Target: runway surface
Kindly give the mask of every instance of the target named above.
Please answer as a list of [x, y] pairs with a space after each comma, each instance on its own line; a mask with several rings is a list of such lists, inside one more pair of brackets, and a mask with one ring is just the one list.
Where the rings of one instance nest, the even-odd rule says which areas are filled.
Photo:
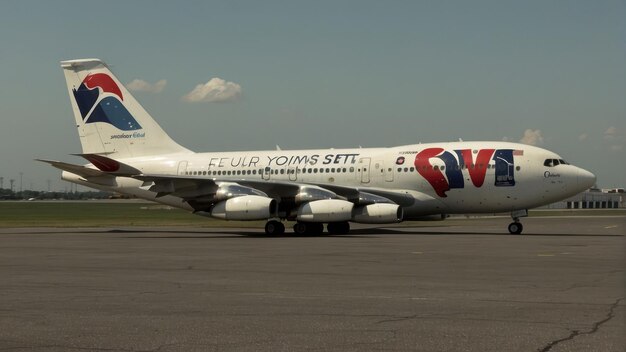
[[505, 235], [508, 218], [450, 220], [428, 227], [362, 228], [347, 236], [297, 237], [264, 237], [261, 230], [160, 228], [28, 229], [0, 229], [0, 351], [445, 351], [624, 351], [625, 217], [524, 218], [525, 235]]

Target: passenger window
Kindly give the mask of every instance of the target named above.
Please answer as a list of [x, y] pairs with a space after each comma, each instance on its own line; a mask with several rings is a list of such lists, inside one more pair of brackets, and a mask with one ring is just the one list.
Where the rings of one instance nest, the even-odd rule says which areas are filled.
[[348, 170], [345, 168], [343, 168], [342, 171], [344, 173]]
[[440, 170], [445, 170], [445, 166], [443, 164], [440, 168]]
[[351, 173], [354, 172], [354, 167], [350, 167], [350, 169], [349, 169]]
[[[401, 172], [402, 170], [402, 168], [397, 168], [397, 172]], [[390, 171], [391, 171], [391, 170], [390, 169]]]
[[410, 172], [414, 172], [415, 170], [414, 166], [413, 168], [412, 166], [410, 169]]

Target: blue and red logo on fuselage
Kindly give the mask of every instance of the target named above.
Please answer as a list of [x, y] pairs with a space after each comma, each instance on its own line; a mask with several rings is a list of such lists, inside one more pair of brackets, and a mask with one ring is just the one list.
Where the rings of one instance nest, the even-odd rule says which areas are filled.
[[[454, 150], [454, 154], [441, 148], [427, 148], [417, 154], [414, 163], [416, 169], [420, 175], [426, 179], [439, 197], [447, 197], [446, 192], [456, 188], [464, 188], [465, 184], [463, 170], [466, 169], [474, 186], [480, 188], [484, 183], [487, 169], [491, 160], [495, 161], [495, 176], [494, 185], [498, 187], [515, 186], [514, 171], [514, 156], [518, 151], [511, 149], [483, 149], [476, 151], [476, 158], [474, 158], [472, 149]], [[436, 158], [442, 161], [446, 167], [442, 168], [431, 164], [430, 158]]]
[[[108, 123], [121, 130], [128, 131], [141, 129], [141, 126], [125, 107], [122, 102], [124, 98], [119, 87], [109, 75], [102, 73], [88, 74], [78, 88], [72, 90], [77, 104], [83, 120], [86, 124], [90, 123], [101, 122]], [[103, 98], [99, 100], [101, 94]]]

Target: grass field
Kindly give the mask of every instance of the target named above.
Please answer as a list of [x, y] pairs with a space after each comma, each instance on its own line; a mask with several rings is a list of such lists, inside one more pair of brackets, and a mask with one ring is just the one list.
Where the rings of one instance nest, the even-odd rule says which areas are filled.
[[[177, 226], [200, 227], [248, 227], [263, 228], [265, 221], [223, 221], [195, 215], [179, 209], [173, 209], [152, 203], [148, 203], [133, 201], [32, 201], [2, 201], [0, 205], [0, 227], [99, 227], [122, 226]], [[530, 212], [530, 216], [578, 216], [593, 215], [612, 216], [610, 215], [622, 216], [626, 215], [626, 209], [590, 209], [588, 210], [534, 210]], [[413, 222], [403, 223], [404, 226], [439, 226], [448, 222], [429, 221], [425, 222]]]
[[82, 202], [42, 201], [9, 201], [0, 203], [0, 227], [98, 227], [121, 226], [182, 226], [205, 227], [263, 227], [266, 222], [260, 221], [247, 222], [235, 221], [223, 221], [195, 215], [185, 211], [166, 207], [151, 203], [144, 203], [132, 201], [126, 202], [86, 201]]

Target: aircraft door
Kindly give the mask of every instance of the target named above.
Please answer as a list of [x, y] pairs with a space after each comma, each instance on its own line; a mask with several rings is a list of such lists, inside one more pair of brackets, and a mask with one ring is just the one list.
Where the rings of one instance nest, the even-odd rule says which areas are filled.
[[268, 165], [268, 167], [263, 168], [262, 174], [262, 178], [265, 180], [269, 180], [270, 178], [271, 173], [271, 169]]
[[394, 178], [394, 164], [389, 161], [386, 161], [384, 164], [384, 169], [385, 181], [388, 182], [393, 182]]
[[287, 171], [289, 178], [290, 181], [296, 181], [297, 179], [298, 168], [294, 166], [289, 166], [291, 167], [288, 167]]
[[187, 168], [188, 162], [186, 161], [180, 161], [178, 165], [177, 175], [185, 175], [185, 173]]
[[361, 182], [362, 183], [369, 183], [370, 181], [370, 168], [371, 158], [360, 158], [358, 162], [358, 169], [360, 170]]

